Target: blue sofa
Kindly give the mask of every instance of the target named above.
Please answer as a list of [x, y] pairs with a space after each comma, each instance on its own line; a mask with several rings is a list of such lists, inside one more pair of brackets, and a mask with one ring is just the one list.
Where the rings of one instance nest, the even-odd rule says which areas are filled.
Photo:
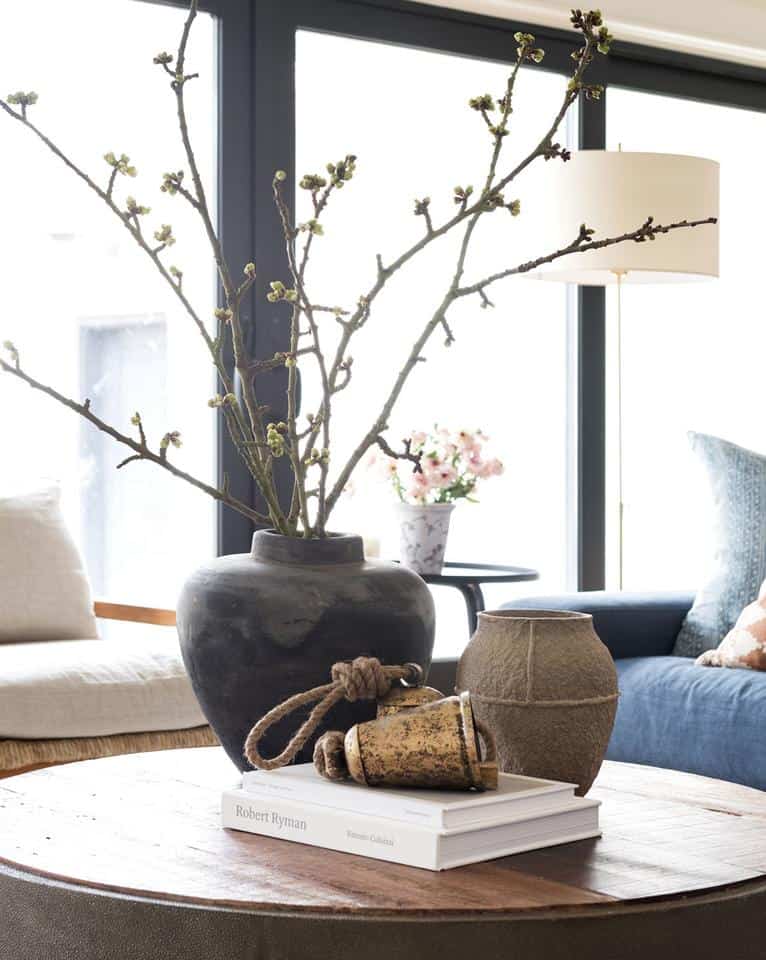
[[766, 673], [740, 669], [696, 667], [692, 659], [672, 656], [674, 641], [694, 597], [689, 593], [651, 594], [593, 592], [559, 596], [535, 597], [504, 604], [505, 609], [569, 609], [593, 614], [595, 630], [614, 657], [619, 677], [620, 701], [607, 758], [692, 772], [766, 790]]

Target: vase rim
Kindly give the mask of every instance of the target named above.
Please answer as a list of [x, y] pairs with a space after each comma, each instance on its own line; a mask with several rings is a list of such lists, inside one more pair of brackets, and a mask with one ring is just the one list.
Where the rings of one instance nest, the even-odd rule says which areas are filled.
[[362, 536], [342, 533], [327, 533], [325, 537], [308, 539], [297, 536], [289, 536], [272, 529], [263, 529], [255, 532], [252, 541], [251, 555], [254, 559], [282, 563], [317, 565], [348, 563], [363, 563], [365, 558]]
[[480, 620], [497, 621], [503, 620], [526, 621], [557, 621], [592, 621], [592, 615], [579, 611], [534, 609], [498, 609], [479, 612], [478, 616]]

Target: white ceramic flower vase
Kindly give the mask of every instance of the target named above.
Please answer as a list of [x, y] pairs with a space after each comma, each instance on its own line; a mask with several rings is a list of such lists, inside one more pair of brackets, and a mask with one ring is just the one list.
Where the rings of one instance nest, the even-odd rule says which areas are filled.
[[402, 565], [420, 574], [437, 574], [441, 572], [447, 543], [451, 514], [454, 509], [455, 504], [426, 504], [422, 505], [401, 503], [396, 505], [400, 526], [400, 558]]

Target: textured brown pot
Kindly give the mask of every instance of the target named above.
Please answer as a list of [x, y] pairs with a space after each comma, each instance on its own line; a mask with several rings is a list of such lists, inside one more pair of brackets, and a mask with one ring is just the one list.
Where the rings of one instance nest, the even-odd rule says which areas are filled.
[[502, 771], [577, 783], [579, 796], [588, 792], [600, 768], [613, 727], [618, 697], [616, 670], [610, 654], [594, 632], [591, 615], [576, 612], [499, 610], [479, 613], [479, 626], [458, 663], [457, 689], [470, 691], [476, 718], [495, 734], [499, 766]]

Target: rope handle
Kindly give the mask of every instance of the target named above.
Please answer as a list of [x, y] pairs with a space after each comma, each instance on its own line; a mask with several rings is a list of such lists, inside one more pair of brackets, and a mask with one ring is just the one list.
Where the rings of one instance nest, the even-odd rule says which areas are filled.
[[[358, 699], [374, 699], [383, 697], [390, 689], [393, 682], [399, 679], [417, 687], [423, 683], [423, 671], [419, 664], [409, 663], [399, 666], [383, 666], [376, 657], [358, 657], [352, 661], [335, 663], [331, 669], [331, 682], [292, 696], [273, 708], [254, 725], [247, 736], [244, 747], [244, 755], [252, 766], [264, 770], [273, 770], [289, 764], [313, 734], [327, 713], [344, 698], [352, 702]], [[274, 758], [268, 759], [261, 756], [258, 746], [265, 733], [274, 724], [297, 709], [315, 701], [319, 701], [283, 751]]]

